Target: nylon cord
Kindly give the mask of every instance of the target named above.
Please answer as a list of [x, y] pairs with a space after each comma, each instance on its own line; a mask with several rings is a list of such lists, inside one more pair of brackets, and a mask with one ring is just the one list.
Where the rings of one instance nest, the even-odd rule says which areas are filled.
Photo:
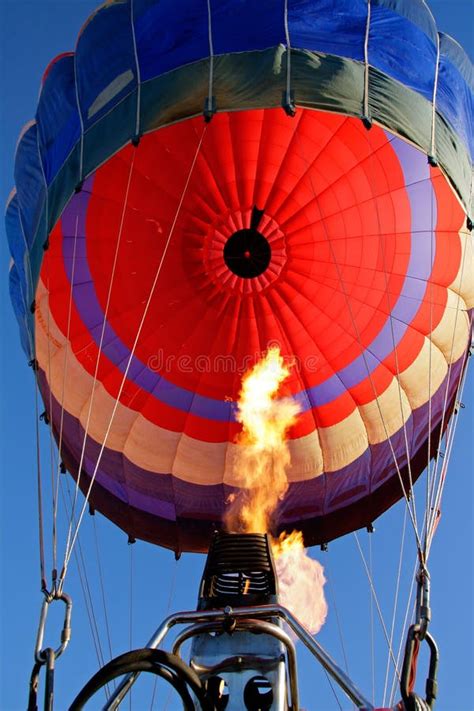
[[[57, 563], [57, 515], [58, 483], [55, 476], [55, 452], [52, 421], [52, 414], [53, 410], [52, 399], [52, 390], [50, 386], [49, 391], [49, 415], [50, 419], [49, 428], [50, 454], [51, 480], [51, 491], [53, 512], [52, 521], [52, 533], [53, 579], [52, 583], [54, 588]], [[48, 379], [51, 384], [51, 350], [50, 327], [50, 305], [49, 280], [47, 287], [48, 293], [47, 316], [47, 343], [48, 365]]]
[[37, 480], [38, 521], [40, 572], [40, 582], [42, 591], [47, 591], [47, 586], [45, 568], [44, 528], [43, 509], [42, 477], [41, 472], [41, 452], [40, 443], [39, 420], [39, 410], [38, 393], [39, 387], [36, 372], [36, 366], [34, 363], [35, 387], [35, 421], [36, 443]]
[[[36, 344], [31, 334], [27, 323], [26, 330], [28, 337], [30, 352], [32, 359], [30, 365], [32, 366], [35, 383], [35, 394], [34, 396], [35, 406], [36, 467], [37, 489], [38, 531], [40, 575], [40, 588], [44, 593], [47, 589], [45, 566], [44, 532], [43, 511], [42, 482], [41, 467], [41, 451], [39, 425], [39, 401], [38, 397], [39, 389], [37, 370], [38, 365], [36, 357]], [[31, 299], [30, 303], [33, 303], [34, 293], [34, 285], [29, 255], [26, 259], [27, 268], [26, 271], [29, 281], [29, 287]], [[28, 246], [25, 234], [22, 215], [20, 198], [18, 197], [19, 209], [18, 214], [21, 231], [25, 247], [25, 252], [28, 256]], [[30, 306], [24, 299], [25, 305], [25, 309], [27, 312]], [[28, 293], [25, 298], [28, 300]]]
[[344, 662], [345, 671], [349, 676], [349, 668], [348, 661], [344, 639], [343, 635], [341, 622], [339, 614], [338, 609], [334, 587], [332, 583], [332, 576], [329, 575], [329, 566], [327, 561], [324, 567], [330, 593], [332, 600], [332, 606], [334, 609], [339, 639], [341, 645]]
[[[175, 563], [171, 579], [167, 606], [165, 614], [165, 617], [168, 617], [171, 609], [172, 601], [174, 596], [177, 576], [178, 560], [175, 560]], [[158, 677], [155, 677], [154, 682], [151, 701], [150, 707], [150, 711], [153, 711], [154, 704], [156, 692]], [[168, 708], [172, 695], [173, 690], [170, 689], [166, 698], [163, 710], [164, 711]]]
[[[430, 280], [430, 297], [429, 301], [430, 309], [430, 323], [429, 354], [428, 377], [428, 435], [427, 458], [426, 492], [425, 509], [425, 537], [423, 551], [423, 556], [426, 562], [426, 537], [427, 529], [426, 527], [428, 519], [430, 503], [431, 479], [431, 443], [432, 435], [431, 431], [432, 427], [432, 403], [431, 399], [432, 381], [432, 344], [433, 322], [433, 285]], [[433, 232], [434, 228], [433, 219], [433, 212], [434, 208], [433, 201], [433, 190], [431, 190], [431, 226], [430, 251], [431, 271], [433, 268]]]
[[404, 642], [406, 638], [408, 624], [409, 620], [410, 608], [412, 609], [412, 615], [414, 611], [414, 603], [411, 602], [413, 596], [417, 570], [419, 566], [419, 560], [416, 556], [414, 566], [411, 578], [411, 582], [406, 606], [404, 620], [402, 627], [398, 649], [397, 655], [396, 668], [393, 674], [390, 696], [389, 707], [394, 706], [395, 688], [397, 680], [400, 680], [400, 659]]
[[[99, 667], [104, 665], [105, 661], [100, 640], [99, 628], [94, 609], [94, 603], [89, 582], [84, 556], [83, 556], [81, 543], [79, 538], [77, 550], [74, 550], [74, 559], [82, 592], [92, 638]], [[65, 511], [68, 511], [68, 503], [64, 491], [63, 481], [60, 479], [60, 489]], [[66, 480], [66, 488], [70, 507], [72, 504], [72, 498], [69, 477]], [[110, 694], [108, 685], [104, 685], [104, 692], [107, 700]]]
[[[375, 649], [374, 626], [374, 604], [373, 597], [370, 586], [369, 587], [370, 622], [370, 635], [371, 657], [372, 692], [372, 702], [375, 707], [375, 682], [376, 678], [375, 665]], [[370, 578], [373, 579], [372, 541], [372, 537], [370, 533], [368, 539], [369, 545], [369, 564]]]
[[371, 0], [367, 0], [367, 15], [365, 32], [364, 43], [364, 115], [367, 120], [369, 120], [369, 48], [370, 25], [371, 19]]
[[370, 571], [356, 532], [352, 532], [354, 537], [361, 557], [371, 590], [373, 599], [375, 603], [378, 615], [387, 644], [394, 668], [398, 676], [397, 666], [389, 636], [386, 627], [383, 616], [375, 589]]
[[[439, 452], [441, 445], [444, 432], [444, 425], [447, 411], [449, 387], [452, 370], [452, 364], [458, 319], [460, 310], [462, 285], [464, 274], [465, 261], [467, 252], [466, 246], [463, 251], [463, 256], [462, 260], [456, 311], [455, 314], [448, 369], [445, 392], [443, 402], [443, 408], [437, 450]], [[425, 557], [428, 551], [428, 540], [432, 533], [436, 514], [436, 509], [433, 504], [430, 508], [429, 516], [427, 522], [424, 551]], [[435, 481], [437, 481], [439, 465], [435, 467], [433, 476]], [[456, 396], [457, 397], [459, 393], [463, 377], [461, 376], [458, 385]], [[436, 494], [435, 503], [438, 498]], [[437, 459], [436, 464], [440, 461]]]
[[286, 100], [291, 103], [291, 46], [289, 30], [288, 19], [288, 0], [285, 0], [284, 7], [284, 21], [285, 37], [287, 49], [287, 63], [286, 86]]
[[[447, 434], [447, 438], [446, 453], [440, 475], [440, 480], [437, 493], [431, 513], [432, 515], [432, 521], [428, 541], [426, 556], [428, 559], [431, 549], [431, 547], [437, 524], [436, 512], [440, 509], [442, 496], [444, 489], [445, 483], [453, 446], [456, 429], [459, 418], [459, 414], [455, 415], [454, 424], [451, 420]], [[460, 380], [456, 394], [456, 400], [462, 397], [467, 375], [468, 365], [467, 355], [465, 355], [465, 363], [464, 372]]]
[[93, 530], [95, 547], [98, 570], [102, 604], [104, 613], [104, 619], [105, 623], [110, 661], [113, 657], [111, 635], [108, 615], [103, 572], [100, 551], [96, 520], [96, 515], [92, 516], [93, 522]]
[[[401, 578], [402, 565], [404, 556], [405, 536], [406, 532], [407, 514], [406, 508], [405, 507], [404, 512], [400, 550], [396, 583], [393, 607], [393, 611], [390, 632], [390, 643], [393, 648], [393, 640], [395, 628], [396, 615], [397, 611]], [[387, 654], [386, 670], [385, 675], [383, 696], [382, 707], [385, 706], [385, 702], [386, 698], [390, 668], [390, 655]], [[397, 668], [398, 666], [398, 656], [397, 658]]]
[[[61, 395], [61, 405], [59, 431], [58, 448], [59, 455], [56, 470], [56, 491], [58, 491], [60, 476], [60, 462], [62, 458], [62, 448], [64, 420], [65, 400], [66, 384], [68, 364], [69, 345], [74, 285], [75, 277], [77, 237], [78, 237], [79, 214], [76, 213], [74, 233], [73, 252], [71, 272], [71, 280], [69, 294], [66, 334], [66, 345], [64, 349], [63, 369], [63, 373]], [[54, 527], [56, 527], [57, 517], [57, 504], [58, 500], [56, 495], [55, 500], [56, 506], [53, 507], [53, 517]], [[55, 550], [54, 563], [54, 568], [56, 568], [56, 552]], [[49, 303], [48, 305], [48, 320], [49, 318]], [[50, 379], [50, 393], [52, 388]], [[48, 347], [49, 345], [49, 337], [48, 339]]]
[[[413, 479], [411, 467], [411, 457], [406, 426], [406, 421], [403, 404], [402, 392], [398, 354], [398, 349], [395, 337], [393, 322], [393, 311], [391, 301], [388, 292], [388, 280], [387, 265], [385, 247], [385, 241], [383, 237], [379, 242], [382, 256], [383, 272], [387, 302], [387, 306], [396, 372], [396, 380], [398, 388], [399, 402], [404, 437], [405, 451], [406, 455], [411, 497], [411, 501], [414, 523], [418, 532], [418, 524], [416, 510], [415, 494], [413, 486]], [[370, 157], [370, 179], [369, 181], [375, 205], [375, 209], [379, 231], [381, 234], [381, 222], [378, 204], [373, 187], [374, 183], [373, 178], [373, 164], [375, 157], [371, 152]], [[369, 150], [371, 150], [370, 143], [367, 139]], [[407, 395], [407, 398], [411, 413], [411, 408]]]
[[[421, 544], [415, 519], [414, 519], [397, 460], [390, 437], [389, 437], [378, 396], [367, 361], [364, 347], [361, 340], [359, 331], [353, 315], [352, 309], [345, 287], [343, 283], [339, 265], [335, 256], [334, 249], [328, 234], [324, 218], [324, 214], [318, 202], [313, 182], [310, 173], [309, 178], [315, 201], [323, 218], [322, 222], [324, 234], [330, 250], [340, 283], [342, 293], [343, 293], [354, 330], [360, 349], [362, 357], [374, 395], [377, 407], [394, 462], [402, 490], [409, 513], [418, 547], [421, 552]], [[304, 150], [301, 154], [305, 160]], [[299, 140], [299, 135], [296, 139]]]
[[176, 212], [150, 291], [132, 348], [128, 360], [110, 418], [90, 481], [76, 528], [68, 549], [63, 570], [61, 574], [61, 583], [63, 582], [72, 550], [86, 509], [87, 504], [97, 473], [113, 422], [127, 378], [130, 367], [156, 287], [161, 271], [182, 206], [201, 147], [206, 131], [207, 124], [205, 124], [201, 135], [198, 144]]
[[67, 558], [72, 535], [73, 521], [74, 518], [86, 447], [96, 388], [99, 366], [102, 353], [102, 347], [106, 329], [108, 314], [118, 258], [118, 254], [122, 235], [126, 209], [135, 159], [136, 152], [133, 150], [132, 159], [129, 167], [129, 171], [117, 237], [117, 241], [115, 250], [105, 308], [93, 378], [83, 439], [77, 472], [75, 489], [67, 535], [61, 577], [67, 565]]
[[213, 87], [214, 65], [214, 50], [213, 46], [212, 25], [211, 0], [207, 0], [208, 26], [209, 59], [209, 68], [208, 91], [208, 108], [212, 111], [213, 101]]

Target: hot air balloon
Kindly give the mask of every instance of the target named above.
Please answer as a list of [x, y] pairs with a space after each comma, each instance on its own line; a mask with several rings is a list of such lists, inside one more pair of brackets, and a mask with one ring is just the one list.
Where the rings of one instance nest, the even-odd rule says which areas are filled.
[[[236, 415], [242, 377], [275, 343], [292, 368], [281, 394], [297, 402], [300, 412], [289, 433], [288, 487], [272, 518], [272, 531], [301, 530], [306, 545], [323, 544], [371, 523], [401, 498], [405, 497], [424, 566], [436, 520], [437, 497], [422, 540], [410, 499], [413, 485], [434, 456], [457, 406], [469, 352], [474, 294], [470, 209], [472, 153], [472, 66], [460, 46], [438, 30], [424, 1], [357, 0], [225, 1], [184, 0], [179, 6], [155, 0], [114, 1], [103, 4], [82, 27], [74, 52], [56, 57], [45, 71], [35, 120], [22, 130], [15, 161], [15, 188], [8, 202], [6, 220], [11, 256], [10, 291], [24, 349], [33, 368], [62, 463], [86, 497], [78, 512], [81, 520], [88, 502], [129, 535], [176, 551], [206, 552], [223, 524], [230, 500], [242, 492], [234, 467], [241, 425]], [[70, 530], [57, 590], [61, 591], [77, 531]]]

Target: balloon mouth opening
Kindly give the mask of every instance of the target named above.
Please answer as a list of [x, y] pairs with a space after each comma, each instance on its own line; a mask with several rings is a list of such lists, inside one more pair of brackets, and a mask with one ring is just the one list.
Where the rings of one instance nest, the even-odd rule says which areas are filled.
[[228, 268], [235, 274], [240, 277], [249, 279], [257, 277], [266, 271], [270, 263], [271, 257], [271, 248], [267, 239], [257, 230], [253, 227], [239, 230], [230, 236], [225, 245], [223, 250], [224, 260]]

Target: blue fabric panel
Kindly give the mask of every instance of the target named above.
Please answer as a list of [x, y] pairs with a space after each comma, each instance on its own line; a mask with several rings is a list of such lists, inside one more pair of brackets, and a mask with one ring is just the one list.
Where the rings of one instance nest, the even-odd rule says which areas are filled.
[[[396, 13], [392, 10], [393, 5], [406, 6], [406, 2], [395, 3], [394, 0], [373, 0], [371, 7], [371, 19], [369, 39], [369, 63], [390, 76], [423, 95], [428, 100], [432, 100], [437, 57], [436, 39], [429, 35], [410, 19]], [[432, 17], [425, 6], [426, 18]], [[413, 5], [421, 9], [422, 5], [416, 1]]]
[[38, 126], [40, 148], [46, 179], [49, 186], [80, 136], [80, 120], [77, 107], [74, 74], [74, 55], [62, 55], [51, 64], [43, 85], [39, 100], [36, 117]]
[[288, 16], [290, 43], [292, 47], [308, 49], [363, 61], [364, 57], [364, 45], [367, 17], [367, 0], [289, 0], [288, 9]]
[[474, 110], [474, 93], [473, 89], [474, 81], [472, 64], [462, 48], [449, 36], [440, 33], [440, 57], [436, 108], [452, 126], [469, 149], [471, 157], [474, 161], [474, 127], [472, 121]]
[[378, 4], [408, 20], [415, 25], [432, 40], [435, 45], [437, 41], [437, 30], [434, 18], [429, 8], [424, 0], [371, 0], [371, 5], [372, 11]]
[[214, 54], [221, 54], [251, 50], [260, 50], [276, 46], [281, 43], [286, 45], [284, 21], [284, 0], [238, 0], [211, 0], [212, 32]]
[[134, 20], [141, 79], [145, 81], [180, 66], [199, 60], [209, 55], [208, 17], [206, 0], [180, 0], [178, 13], [176, 0], [135, 0], [134, 5], [135, 22]]
[[22, 137], [17, 148], [15, 163], [15, 181], [17, 188], [17, 195], [23, 230], [28, 248], [31, 250], [46, 200], [46, 192], [41, 164], [39, 158], [37, 138], [37, 127], [35, 122], [27, 130]]
[[76, 51], [76, 67], [80, 108], [84, 123], [84, 129], [94, 123], [114, 106], [126, 95], [137, 87], [137, 76], [134, 50], [130, 7], [130, 3], [116, 3], [101, 7], [85, 26], [78, 40]]
[[19, 275], [15, 264], [13, 264], [9, 273], [9, 288], [10, 296], [14, 310], [19, 326], [21, 344], [29, 359], [33, 359], [33, 353], [30, 345], [29, 328], [29, 322], [30, 320], [23, 293], [23, 280]]
[[6, 231], [10, 251], [12, 258], [15, 263], [17, 275], [22, 284], [28, 284], [28, 280], [25, 268], [25, 258], [28, 258], [28, 253], [22, 231], [19, 213], [18, 200], [16, 193], [8, 203], [5, 218]]
[[7, 206], [5, 221], [9, 246], [13, 261], [9, 271], [9, 289], [11, 299], [20, 330], [21, 343], [30, 360], [33, 356], [30, 341], [29, 332], [33, 333], [31, 322], [29, 307], [33, 299], [33, 295], [29, 286], [30, 280], [27, 273], [29, 254], [26, 248], [21, 226], [17, 194], [14, 194]]

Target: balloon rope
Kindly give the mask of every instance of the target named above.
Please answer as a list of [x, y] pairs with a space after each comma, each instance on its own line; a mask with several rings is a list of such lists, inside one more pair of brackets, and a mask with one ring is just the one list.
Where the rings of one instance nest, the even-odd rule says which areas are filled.
[[[431, 519], [428, 531], [426, 557], [427, 559], [429, 556], [434, 535], [436, 530], [438, 518], [438, 512], [440, 508], [448, 469], [453, 447], [454, 439], [459, 417], [457, 413], [454, 420], [449, 423], [447, 430], [446, 450], [441, 470], [435, 499], [430, 511]], [[463, 367], [464, 371], [461, 377], [457, 390], [455, 400], [458, 403], [462, 397], [468, 370], [468, 356], [466, 351]], [[471, 320], [471, 329], [472, 327], [472, 318]]]
[[435, 72], [433, 88], [432, 110], [431, 129], [431, 138], [430, 153], [432, 158], [436, 159], [436, 105], [439, 75], [440, 57], [440, 37], [438, 33], [436, 33], [436, 50], [437, 54], [436, 59]]
[[[375, 650], [374, 627], [374, 598], [369, 587], [370, 624], [370, 636], [371, 658], [372, 695], [372, 702], [375, 707], [375, 685], [376, 680], [375, 659]], [[370, 578], [373, 579], [373, 567], [372, 544], [372, 534], [368, 533], [369, 553], [369, 566]], [[391, 640], [389, 643], [389, 650], [391, 647]]]
[[288, 0], [285, 0], [284, 7], [284, 22], [285, 36], [287, 51], [287, 61], [286, 84], [286, 95], [285, 99], [288, 104], [291, 104], [291, 45], [289, 29], [288, 20]]
[[[74, 551], [74, 559], [78, 574], [92, 638], [99, 667], [105, 665], [105, 660], [100, 639], [101, 639], [94, 607], [94, 602], [87, 572], [87, 569], [80, 539], [79, 538], [77, 547]], [[65, 478], [68, 498], [68, 501], [64, 492], [63, 478], [60, 481], [60, 490], [64, 508], [67, 512], [72, 505], [72, 497], [70, 489], [69, 478]], [[107, 699], [110, 695], [108, 686], [104, 686], [104, 691]]]
[[[56, 470], [56, 494], [53, 499], [53, 576], [56, 577], [57, 551], [57, 542], [56, 537], [58, 493], [62, 453], [63, 431], [64, 420], [65, 400], [66, 385], [68, 366], [69, 343], [71, 323], [73, 298], [75, 275], [79, 218], [77, 213], [75, 221], [72, 264], [71, 269], [71, 281], [69, 291], [66, 337], [66, 345], [64, 348], [63, 371], [61, 394], [61, 406], [59, 430], [58, 450], [59, 454]], [[48, 325], [50, 316], [48, 302]], [[48, 334], [48, 352], [50, 339]], [[51, 378], [50, 380], [50, 393], [51, 391]], [[49, 299], [49, 289], [48, 291], [48, 301]], [[50, 415], [52, 418], [52, 409]]]
[[369, 39], [370, 33], [371, 11], [371, 0], [368, 0], [367, 5], [367, 15], [365, 32], [364, 45], [364, 118], [369, 120], [369, 73], [370, 69], [369, 60]]
[[[322, 218], [322, 224], [325, 237], [328, 244], [337, 273], [341, 291], [344, 296], [353, 328], [355, 336], [359, 346], [361, 354], [373, 393], [386, 438], [388, 442], [403, 494], [409, 513], [418, 549], [421, 553], [421, 543], [418, 531], [416, 519], [410, 506], [410, 502], [405, 487], [396, 456], [387, 428], [380, 403], [378, 394], [376, 390], [368, 364], [366, 354], [354, 316], [351, 304], [343, 281], [339, 263], [338, 263], [331, 240], [328, 234], [324, 215], [314, 187], [313, 181], [309, 172], [309, 179], [315, 201], [319, 208]], [[305, 154], [303, 149], [300, 154], [305, 160]]]
[[[461, 302], [465, 304], [461, 297], [466, 255], [468, 250], [466, 246], [464, 247], [459, 285], [457, 292], [457, 301], [454, 322], [446, 385], [443, 402], [443, 409], [437, 448], [437, 456], [434, 469], [433, 478], [433, 488], [438, 479], [439, 459], [439, 454], [444, 433], [444, 425], [446, 418], [450, 380], [452, 372], [454, 348], [456, 339], [456, 334]], [[424, 552], [425, 557], [428, 554], [434, 526], [436, 521], [437, 513], [437, 503], [439, 500], [439, 490], [442, 478], [442, 473], [447, 469], [443, 465], [439, 481], [436, 487], [436, 494], [429, 508], [429, 514], [427, 519]], [[461, 374], [456, 393], [456, 399], [458, 398], [464, 378]], [[464, 362], [467, 357], [468, 350], [465, 351]]]
[[338, 696], [334, 685], [329, 674], [325, 668], [323, 666], [323, 670], [332, 692], [340, 711], [344, 711], [340, 701]]
[[37, 481], [38, 522], [39, 546], [40, 570], [40, 576], [41, 588], [45, 593], [47, 590], [47, 586], [45, 568], [44, 529], [43, 512], [43, 498], [42, 485], [41, 462], [40, 431], [39, 433], [39, 398], [38, 394], [39, 388], [36, 369], [36, 365], [34, 363], [35, 387], [35, 423], [36, 445]]
[[[134, 540], [133, 542], [129, 540], [129, 595], [129, 646], [130, 652], [133, 648], [133, 606], [134, 588], [133, 584], [134, 574]], [[132, 711], [132, 689], [128, 692], [129, 711]]]
[[138, 139], [140, 135], [140, 125], [141, 103], [141, 72], [138, 54], [136, 34], [134, 18], [134, 0], [130, 0], [130, 15], [131, 31], [133, 46], [137, 87], [136, 117], [135, 126], [135, 138]]
[[74, 64], [74, 74], [75, 96], [80, 125], [80, 141], [79, 164], [78, 175], [79, 173], [79, 185], [81, 185], [83, 178], [84, 150], [84, 119], [82, 113], [79, 95], [79, 88], [77, 79], [78, 77], [77, 56], [77, 52], [74, 52], [73, 58]]
[[[432, 422], [432, 402], [431, 398], [432, 390], [432, 355], [433, 313], [433, 284], [430, 278], [429, 283], [429, 305], [430, 309], [429, 342], [428, 386], [428, 433], [426, 483], [425, 516], [424, 515], [425, 538], [424, 542], [423, 555], [426, 562], [426, 539], [428, 515], [430, 506], [431, 490], [431, 478], [432, 468], [431, 464]], [[434, 193], [432, 188], [431, 193], [431, 211], [430, 257], [431, 269], [431, 275], [433, 268], [433, 245], [434, 223], [433, 205]]]
[[[175, 563], [171, 577], [167, 605], [164, 617], [167, 618], [170, 612], [176, 586], [178, 559], [175, 559]], [[153, 711], [154, 704], [155, 700], [158, 678], [156, 675], [153, 686], [152, 696], [150, 706], [150, 711]], [[163, 711], [167, 711], [166, 710], [170, 702], [173, 691], [174, 690], [170, 689], [164, 705]]]
[[384, 636], [386, 640], [390, 656], [394, 667], [395, 672], [399, 677], [399, 673], [397, 667], [397, 663], [393, 651], [392, 643], [388, 634], [379, 602], [374, 585], [370, 569], [361, 547], [357, 533], [354, 531], [353, 533], [364, 567], [366, 575], [368, 579], [372, 597], [375, 604], [383, 632]]
[[[397, 342], [395, 336], [393, 320], [393, 309], [390, 297], [388, 291], [388, 281], [387, 264], [385, 248], [385, 241], [382, 235], [382, 222], [380, 218], [378, 202], [375, 198], [375, 207], [378, 229], [378, 233], [382, 236], [379, 241], [382, 258], [384, 279], [387, 302], [388, 320], [390, 325], [390, 329], [392, 341], [396, 375], [395, 379], [397, 384], [401, 419], [402, 423], [406, 458], [409, 481], [409, 493], [411, 493], [411, 502], [415, 527], [418, 532], [418, 526], [413, 478], [411, 466], [411, 455], [408, 438], [406, 422], [411, 412], [411, 408], [408, 397], [405, 392], [405, 394], [410, 412], [406, 418], [403, 403]], [[375, 195], [373, 188], [374, 183], [373, 176], [373, 162], [375, 159], [371, 151], [371, 145], [367, 134], [367, 142], [370, 155], [370, 177], [369, 181], [372, 194]]]
[[[339, 638], [341, 645], [345, 668], [346, 673], [348, 674], [348, 664], [345, 645], [337, 606], [336, 599], [331, 580], [330, 580], [328, 563], [326, 562], [324, 566], [324, 570], [331, 596], [331, 609], [334, 608]], [[324, 670], [326, 677], [339, 708], [343, 711], [343, 709], [336, 691], [329, 675], [326, 670]]]
[[[41, 466], [41, 452], [39, 422], [39, 398], [38, 365], [36, 357], [36, 344], [25, 318], [25, 328], [28, 336], [29, 346], [29, 351], [31, 358], [30, 364], [32, 368], [35, 382], [35, 395], [34, 395], [36, 455], [37, 500], [38, 522], [39, 558], [40, 572], [40, 588], [44, 593], [47, 589], [45, 569], [44, 534], [43, 511], [42, 481]], [[24, 294], [22, 289], [22, 296], [25, 307], [26, 314], [34, 303], [34, 295], [35, 291], [30, 259], [27, 255], [25, 258], [27, 269], [25, 270], [29, 281], [29, 293]], [[27, 247], [27, 242], [22, 217], [21, 208], [18, 211], [19, 222], [25, 247]], [[26, 256], [29, 252], [26, 248]]]
[[205, 124], [199, 141], [175, 215], [168, 236], [150, 291], [136, 335], [128, 360], [110, 418], [84, 500], [74, 534], [67, 548], [65, 558], [63, 569], [61, 573], [60, 582], [62, 587], [66, 573], [69, 561], [86, 508], [89, 497], [94, 483], [112, 426], [122, 393], [126, 383], [128, 374], [150, 305], [154, 295], [157, 284], [170, 243], [194, 169], [206, 131], [207, 124]]
[[[59, 477], [56, 476], [55, 453], [54, 441], [52, 424], [50, 423], [49, 429], [50, 451], [51, 483], [51, 490], [53, 514], [52, 519], [52, 535], [53, 579], [53, 585], [54, 587], [57, 565], [57, 516]], [[47, 306], [47, 344], [48, 366], [48, 380], [51, 384], [51, 375], [52, 371], [51, 366], [51, 349], [50, 326], [50, 299], [49, 280], [47, 286], [48, 301]], [[49, 415], [52, 421], [53, 404], [52, 399], [52, 388], [49, 386]]]
[[349, 674], [349, 668], [347, 655], [340, 616], [339, 614], [337, 602], [332, 581], [332, 575], [329, 571], [329, 564], [327, 560], [324, 565], [324, 572], [327, 580], [329, 593], [330, 593], [331, 599], [330, 609], [334, 609], [339, 639], [341, 646], [344, 663], [344, 667], [348, 676]]
[[[401, 539], [399, 561], [394, 598], [392, 618], [390, 630], [390, 642], [393, 647], [393, 640], [395, 628], [396, 614], [397, 613], [400, 587], [402, 566], [404, 554], [405, 541], [407, 517], [407, 510], [405, 506], [404, 510], [404, 514]], [[387, 653], [387, 658], [385, 675], [382, 707], [385, 707], [385, 701], [388, 688], [388, 680], [390, 668], [390, 655]], [[397, 669], [398, 667], [398, 661], [399, 657], [397, 655]]]
[[[402, 652], [406, 638], [408, 624], [411, 610], [411, 618], [414, 614], [415, 602], [414, 600], [412, 604], [412, 599], [415, 587], [416, 575], [419, 568], [419, 558], [416, 556], [411, 578], [411, 582], [406, 605], [404, 619], [400, 636], [399, 644], [398, 648], [396, 669], [400, 670], [400, 661]], [[396, 672], [393, 675], [390, 694], [389, 707], [394, 706], [394, 699], [396, 691], [396, 684], [400, 677], [400, 671]]]
[[214, 67], [214, 50], [213, 46], [212, 23], [211, 4], [210, 0], [207, 0], [208, 28], [209, 56], [209, 68], [208, 91], [208, 104], [207, 109], [212, 112], [213, 108], [213, 89]]
[[108, 614], [104, 580], [103, 569], [100, 551], [96, 520], [96, 515], [92, 516], [94, 540], [97, 564], [99, 575], [99, 581], [102, 605], [104, 614], [104, 619], [108, 644], [108, 648], [110, 660], [113, 658], [112, 645], [110, 627]]
[[90, 396], [86, 421], [79, 462], [76, 474], [76, 484], [69, 522], [65, 550], [63, 565], [63, 572], [67, 562], [67, 557], [72, 535], [73, 523], [77, 502], [79, 488], [82, 475], [82, 471], [92, 411], [96, 390], [96, 386], [100, 361], [102, 353], [103, 342], [105, 335], [109, 309], [118, 258], [118, 254], [122, 236], [126, 210], [135, 160], [136, 152], [134, 149], [130, 164], [120, 222], [118, 232], [107, 297], [98, 348]]

